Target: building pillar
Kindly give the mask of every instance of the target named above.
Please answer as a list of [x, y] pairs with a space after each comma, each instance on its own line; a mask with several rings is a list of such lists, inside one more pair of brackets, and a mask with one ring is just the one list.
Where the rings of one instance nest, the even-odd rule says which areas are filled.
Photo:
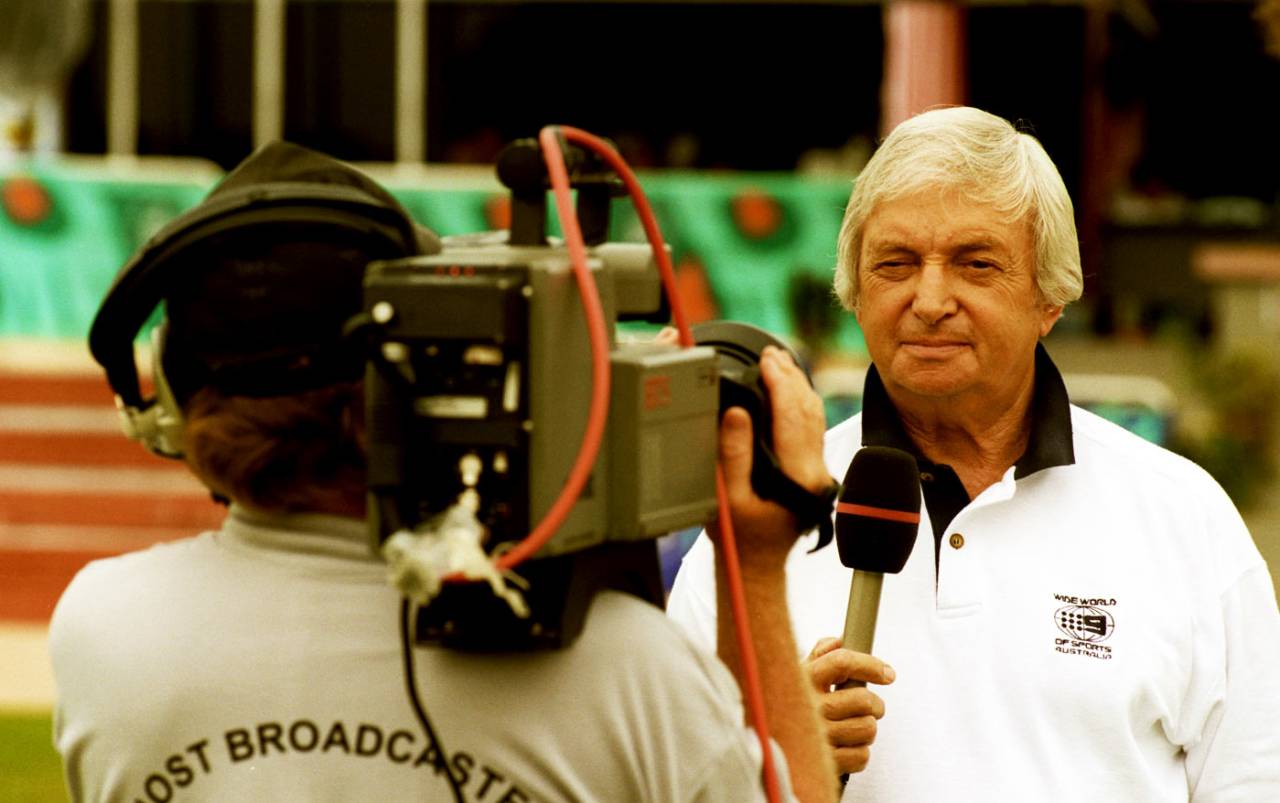
[[966, 102], [967, 80], [964, 12], [960, 5], [952, 0], [893, 0], [884, 7], [885, 65], [882, 93], [881, 136], [886, 135], [900, 122], [932, 107], [942, 105], [962, 105]]

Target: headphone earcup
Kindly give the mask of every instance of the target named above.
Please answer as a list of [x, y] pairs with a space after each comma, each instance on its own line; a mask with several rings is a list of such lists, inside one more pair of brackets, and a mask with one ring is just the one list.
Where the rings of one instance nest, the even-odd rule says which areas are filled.
[[165, 375], [163, 367], [164, 347], [167, 326], [163, 323], [152, 330], [152, 373], [155, 397], [143, 411], [123, 405], [117, 396], [117, 407], [123, 432], [127, 437], [140, 442], [152, 453], [165, 458], [178, 459], [183, 458], [183, 440], [184, 422], [182, 413]]

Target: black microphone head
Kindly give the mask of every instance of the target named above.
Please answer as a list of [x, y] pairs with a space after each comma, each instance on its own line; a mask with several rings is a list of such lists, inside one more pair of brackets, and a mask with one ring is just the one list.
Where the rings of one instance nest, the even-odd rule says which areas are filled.
[[843, 481], [836, 508], [835, 535], [842, 564], [855, 570], [891, 574], [901, 572], [914, 546], [920, 517], [921, 493], [918, 467], [913, 456], [899, 449], [868, 445], [855, 454]]

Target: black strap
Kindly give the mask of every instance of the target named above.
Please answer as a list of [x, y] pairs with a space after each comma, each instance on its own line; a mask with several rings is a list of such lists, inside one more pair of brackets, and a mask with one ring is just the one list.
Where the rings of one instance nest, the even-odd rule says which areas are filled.
[[833, 478], [822, 491], [811, 492], [780, 471], [773, 477], [773, 486], [770, 490], [772, 499], [786, 508], [795, 515], [801, 532], [806, 532], [817, 527], [819, 535], [818, 542], [809, 552], [815, 552], [830, 543], [833, 539], [832, 511], [841, 486]]

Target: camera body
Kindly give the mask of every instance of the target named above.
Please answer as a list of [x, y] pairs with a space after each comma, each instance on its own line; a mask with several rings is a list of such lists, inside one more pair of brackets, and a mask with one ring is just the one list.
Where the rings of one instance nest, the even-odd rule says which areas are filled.
[[[439, 533], [436, 523], [460, 506], [474, 512], [485, 554], [492, 557], [529, 534], [559, 498], [584, 439], [592, 393], [592, 348], [584, 306], [567, 248], [545, 234], [547, 175], [537, 142], [523, 140], [510, 144], [497, 161], [497, 175], [511, 193], [512, 220], [508, 230], [444, 238], [440, 253], [371, 262], [364, 273], [362, 326], [365, 331], [369, 525], [375, 551], [404, 531]], [[610, 199], [619, 193], [618, 177], [586, 151], [570, 148], [566, 156], [591, 273], [603, 307], [610, 369], [609, 406], [602, 443], [585, 487], [552, 538], [513, 572], [529, 609], [522, 614], [486, 583], [447, 583], [418, 613], [416, 639], [470, 650], [504, 650], [562, 646], [577, 636], [594, 593], [605, 588], [627, 591], [660, 605], [664, 596], [653, 538], [709, 521], [717, 510], [716, 477], [719, 418], [729, 403], [746, 407], [757, 427], [752, 483], [759, 495], [793, 507], [808, 497], [783, 475], [771, 450], [771, 415], [758, 361], [765, 345], [785, 346], [770, 334], [747, 324], [722, 321], [693, 327], [693, 347], [618, 338], [619, 321], [665, 322], [671, 315], [651, 246], [607, 241]]]
[[[446, 238], [440, 254], [371, 263], [364, 279], [364, 308], [379, 330], [366, 377], [371, 535], [379, 545], [397, 529], [412, 528], [469, 493], [489, 536], [488, 549], [524, 538], [559, 496], [583, 437], [592, 388], [590, 340], [567, 251], [561, 245], [510, 245], [504, 232]], [[652, 342], [618, 342], [616, 321], [651, 317], [661, 309], [661, 286], [648, 246], [606, 242], [589, 249], [589, 261], [608, 323], [611, 375], [609, 417], [593, 473], [571, 513], [536, 558], [576, 553], [602, 543], [644, 540], [707, 521], [716, 509], [715, 466], [720, 393], [716, 350], [701, 346], [688, 349]]]

